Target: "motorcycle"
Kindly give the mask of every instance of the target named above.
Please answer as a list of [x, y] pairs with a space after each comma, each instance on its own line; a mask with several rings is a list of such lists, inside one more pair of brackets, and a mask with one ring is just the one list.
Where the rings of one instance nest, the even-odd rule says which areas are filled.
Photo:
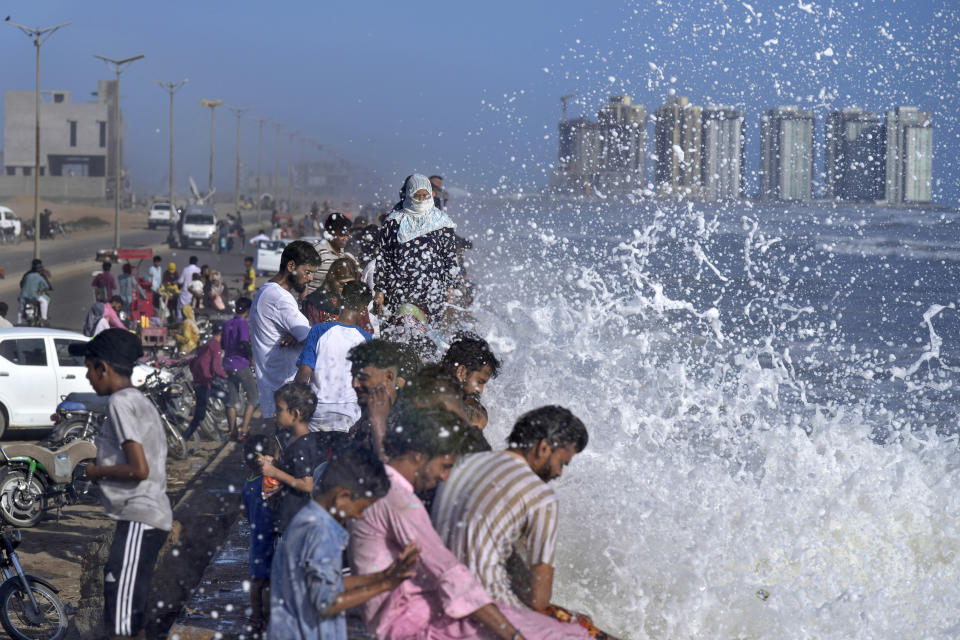
[[6, 530], [0, 525], [0, 568], [5, 580], [0, 586], [0, 624], [11, 637], [17, 640], [60, 640], [66, 636], [68, 624], [66, 609], [56, 594], [60, 591], [47, 580], [25, 573], [15, 550], [22, 540], [22, 534], [18, 529]]
[[183, 386], [176, 382], [167, 382], [162, 379], [160, 370], [156, 370], [147, 376], [142, 389], [144, 394], [156, 408], [159, 414], [168, 446], [168, 455], [178, 459], [185, 459], [189, 453], [187, 443], [184, 439], [179, 428], [181, 408], [180, 399], [184, 394]]
[[75, 392], [67, 395], [57, 407], [56, 412], [52, 417], [55, 426], [48, 435], [40, 441], [40, 444], [49, 448], [56, 448], [78, 439], [93, 442], [101, 424], [107, 415], [108, 398], [91, 393], [79, 393]]
[[53, 448], [29, 443], [0, 446], [0, 517], [9, 524], [20, 527], [31, 527], [37, 524], [51, 506], [61, 507], [67, 504], [76, 504], [90, 492], [91, 484], [84, 474], [85, 464], [94, 460], [97, 454], [96, 446], [87, 440], [76, 440], [67, 444]]
[[36, 327], [41, 327], [43, 323], [39, 301], [35, 298], [31, 298], [24, 301], [23, 311], [22, 312], [23, 326]]

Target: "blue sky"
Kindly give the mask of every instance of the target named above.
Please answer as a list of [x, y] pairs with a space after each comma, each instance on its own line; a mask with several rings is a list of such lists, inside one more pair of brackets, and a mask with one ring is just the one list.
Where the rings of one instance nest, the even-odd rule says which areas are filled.
[[[960, 170], [955, 159], [960, 126], [956, 112], [960, 96], [960, 11], [948, 0], [767, 1], [593, 1], [488, 0], [484, 2], [196, 2], [136, 3], [109, 1], [86, 3], [30, 0], [5, 3], [12, 20], [38, 27], [72, 20], [72, 25], [55, 34], [42, 49], [42, 88], [72, 90], [77, 98], [95, 90], [96, 80], [111, 74], [91, 53], [117, 58], [146, 54], [122, 76], [122, 100], [128, 123], [127, 155], [137, 187], [164, 191], [168, 157], [168, 98], [151, 80], [192, 79], [177, 95], [177, 181], [182, 189], [188, 174], [206, 184], [210, 112], [196, 104], [204, 96], [255, 109], [251, 114], [277, 119], [327, 145], [327, 152], [370, 167], [377, 175], [370, 193], [393, 194], [403, 176], [414, 170], [445, 173], [451, 183], [479, 190], [501, 186], [530, 189], [545, 184], [555, 155], [560, 95], [577, 92], [570, 115], [592, 115], [610, 93], [627, 93], [653, 111], [672, 91], [698, 104], [729, 104], [747, 109], [747, 166], [755, 170], [759, 154], [759, 112], [786, 103], [815, 109], [820, 139], [828, 110], [854, 105], [879, 113], [896, 104], [912, 104], [934, 112], [936, 200], [955, 205], [960, 197]], [[8, 25], [0, 40], [0, 53], [5, 61], [2, 89], [33, 89], [33, 51], [26, 37]], [[236, 128], [232, 113], [218, 110], [216, 140], [216, 183], [220, 191], [232, 191]], [[243, 127], [242, 155], [250, 168], [256, 164], [256, 129], [250, 121]], [[276, 155], [273, 128], [266, 129], [264, 166], [271, 171]], [[288, 150], [281, 144], [281, 164]]]

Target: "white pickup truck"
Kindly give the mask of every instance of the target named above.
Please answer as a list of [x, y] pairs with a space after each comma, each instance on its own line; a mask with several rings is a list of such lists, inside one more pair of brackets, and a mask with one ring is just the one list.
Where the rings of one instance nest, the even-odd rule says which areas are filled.
[[148, 228], [153, 229], [159, 226], [170, 226], [176, 222], [177, 217], [177, 213], [171, 210], [171, 203], [163, 202], [156, 202], [151, 207], [148, 214]]
[[21, 221], [13, 211], [9, 208], [4, 206], [0, 206], [0, 237], [0, 242], [19, 242], [22, 238], [22, 232]]

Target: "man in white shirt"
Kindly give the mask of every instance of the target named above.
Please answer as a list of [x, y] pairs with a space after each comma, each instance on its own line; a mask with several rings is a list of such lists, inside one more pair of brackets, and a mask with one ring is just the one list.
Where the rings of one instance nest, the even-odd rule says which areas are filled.
[[295, 375], [302, 345], [311, 328], [309, 322], [299, 309], [298, 299], [312, 280], [320, 261], [319, 255], [309, 242], [295, 241], [286, 246], [281, 256], [280, 271], [259, 289], [254, 298], [249, 317], [252, 350], [262, 413], [264, 418], [274, 417], [274, 392]]
[[178, 281], [181, 291], [187, 288], [192, 281], [194, 274], [199, 274], [201, 270], [198, 264], [198, 256], [190, 256], [188, 266], [184, 268]]
[[267, 241], [271, 238], [266, 234], [264, 229], [260, 229], [257, 235], [253, 236], [249, 241], [249, 244], [254, 245], [261, 241]]

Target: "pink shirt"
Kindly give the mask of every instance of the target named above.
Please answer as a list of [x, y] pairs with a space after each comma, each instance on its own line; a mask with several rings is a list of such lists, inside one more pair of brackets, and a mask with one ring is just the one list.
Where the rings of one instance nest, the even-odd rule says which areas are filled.
[[115, 328], [126, 329], [125, 325], [121, 322], [117, 313], [110, 303], [104, 304], [103, 318], [107, 321], [109, 328]]
[[421, 551], [416, 577], [406, 581], [394, 590], [371, 599], [364, 606], [364, 616], [368, 626], [378, 638], [404, 637], [393, 627], [426, 626], [433, 615], [444, 613], [453, 618], [461, 618], [492, 602], [483, 588], [466, 567], [460, 563], [443, 544], [433, 527], [429, 515], [408, 481], [390, 465], [385, 466], [392, 485], [387, 495], [365, 510], [363, 518], [352, 523], [350, 542], [351, 565], [358, 575], [373, 573], [387, 568], [408, 542], [415, 542]]
[[[364, 604], [364, 616], [368, 629], [380, 640], [494, 638], [484, 627], [465, 617], [493, 601], [466, 566], [460, 563], [445, 546], [433, 527], [429, 515], [408, 481], [388, 463], [385, 468], [392, 484], [388, 494], [365, 510], [363, 517], [351, 523], [349, 548], [351, 564], [356, 575], [370, 574], [387, 568], [408, 542], [415, 542], [421, 551], [416, 576], [391, 591], [373, 598]], [[497, 604], [498, 608], [528, 640], [590, 639], [585, 630], [578, 625], [561, 623], [531, 610]]]

